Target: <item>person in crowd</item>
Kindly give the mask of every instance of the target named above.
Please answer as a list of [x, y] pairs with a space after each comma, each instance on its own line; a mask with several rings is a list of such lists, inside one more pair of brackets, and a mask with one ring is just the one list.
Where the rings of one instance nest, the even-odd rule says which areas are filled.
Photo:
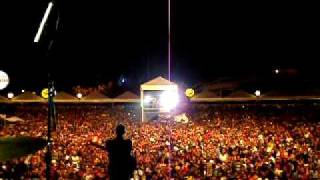
[[125, 133], [125, 126], [121, 124], [118, 124], [116, 128], [116, 138], [112, 140], [108, 140], [106, 143], [105, 147], [109, 154], [109, 165], [108, 169], [109, 169], [110, 180], [128, 180], [131, 176], [135, 167], [136, 162], [135, 161], [133, 157], [131, 156], [132, 144], [131, 140], [127, 139], [126, 140], [122, 137]]

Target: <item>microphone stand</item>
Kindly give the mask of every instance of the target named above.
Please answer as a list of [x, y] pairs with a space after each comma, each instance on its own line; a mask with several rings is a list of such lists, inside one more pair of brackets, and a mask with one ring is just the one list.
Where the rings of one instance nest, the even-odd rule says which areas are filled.
[[[47, 140], [47, 150], [45, 155], [46, 165], [46, 179], [49, 180], [51, 179], [51, 174], [52, 154], [52, 150], [53, 146], [51, 136], [51, 132], [56, 130], [56, 124], [55, 107], [54, 103], [53, 98], [55, 94], [54, 82], [49, 72], [48, 73], [48, 109]], [[51, 12], [53, 7], [56, 3], [54, 1], [50, 1], [46, 10], [43, 17], [37, 32], [34, 39], [34, 43], [39, 43], [39, 41], [45, 25]], [[47, 50], [46, 57], [50, 56], [49, 55], [49, 52], [51, 48], [53, 43], [53, 39], [51, 39]], [[59, 23], [60, 18], [59, 15], [59, 11], [57, 11], [57, 16], [55, 30], [57, 31]]]
[[55, 92], [54, 86], [54, 82], [51, 78], [49, 73], [48, 82], [48, 92], [49, 90], [48, 99], [48, 122], [47, 143], [46, 162], [46, 179], [50, 180], [51, 178], [51, 173], [52, 155], [52, 146], [51, 131], [54, 130], [55, 132], [55, 125], [56, 127], [54, 120], [55, 122], [54, 115], [54, 104], [53, 99]]

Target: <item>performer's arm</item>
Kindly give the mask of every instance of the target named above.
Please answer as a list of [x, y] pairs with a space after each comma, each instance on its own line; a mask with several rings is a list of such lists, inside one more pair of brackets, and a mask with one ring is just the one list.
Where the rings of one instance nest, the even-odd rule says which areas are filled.
[[130, 153], [132, 150], [132, 142], [133, 141], [129, 140], [129, 147]]
[[102, 145], [95, 142], [91, 142], [90, 144], [94, 146], [103, 150], [106, 150], [106, 146], [107, 145], [103, 144]]

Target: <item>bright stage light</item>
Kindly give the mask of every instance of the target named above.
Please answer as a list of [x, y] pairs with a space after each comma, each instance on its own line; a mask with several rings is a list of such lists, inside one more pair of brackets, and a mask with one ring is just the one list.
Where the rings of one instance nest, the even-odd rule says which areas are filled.
[[11, 92], [9, 92], [7, 96], [9, 98], [7, 99], [12, 99], [14, 96], [15, 95]]
[[160, 99], [160, 105], [164, 108], [168, 110], [170, 110], [174, 108], [178, 104], [179, 98], [177, 92], [173, 91], [165, 91], [161, 94]]
[[147, 95], [148, 96], [144, 96], [144, 103], [147, 104], [151, 102], [152, 101], [152, 97]]
[[262, 96], [261, 95], [261, 91], [260, 90], [256, 90], [255, 92], [255, 96], [258, 97]]
[[78, 99], [81, 99], [82, 98], [82, 94], [81, 93], [77, 93], [76, 95]]

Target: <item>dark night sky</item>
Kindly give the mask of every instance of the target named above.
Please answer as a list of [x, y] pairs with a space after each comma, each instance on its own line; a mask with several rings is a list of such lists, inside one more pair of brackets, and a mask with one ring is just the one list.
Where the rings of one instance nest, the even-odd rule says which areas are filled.
[[[60, 14], [60, 21], [58, 31], [54, 33], [54, 25], [57, 14], [55, 8], [43, 35], [41, 44], [34, 44], [33, 39], [47, 5], [46, 1], [36, 0], [30, 1], [13, 1], [1, 2], [0, 9], [1, 31], [1, 39], [0, 68], [8, 73], [11, 78], [11, 82], [8, 90], [18, 88], [41, 89], [46, 85], [47, 75], [49, 71], [53, 74], [58, 85], [62, 89], [78, 84], [91, 85], [116, 79], [122, 74], [127, 77], [131, 87], [138, 87], [137, 84], [159, 75], [167, 76], [167, 0], [110, 1], [92, 1], [76, 0], [58, 1], [58, 7]], [[319, 14], [314, 5], [310, 4], [279, 3], [221, 4], [213, 4], [209, 1], [172, 0], [172, 27], [173, 47], [172, 76], [175, 81], [193, 84], [202, 81], [209, 81], [224, 76], [235, 77], [256, 74], [262, 75], [267, 74], [275, 67], [296, 68], [307, 78], [318, 75], [316, 63], [319, 58], [319, 33], [318, 20]], [[50, 39], [54, 39], [53, 45], [47, 57], [46, 51]]]

